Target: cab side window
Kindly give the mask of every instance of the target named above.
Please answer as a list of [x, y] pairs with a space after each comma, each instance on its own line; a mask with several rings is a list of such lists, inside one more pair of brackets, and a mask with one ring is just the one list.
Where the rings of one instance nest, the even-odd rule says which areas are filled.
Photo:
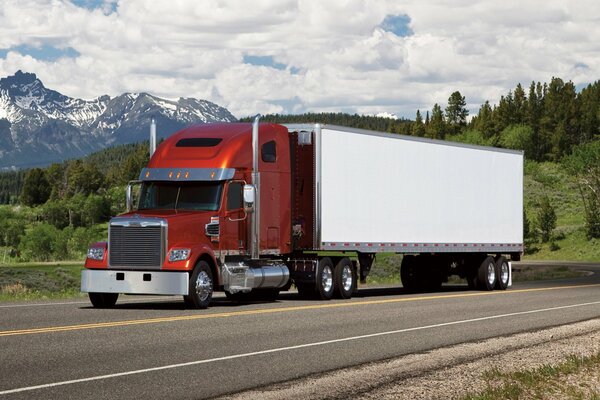
[[242, 183], [239, 182], [229, 183], [227, 198], [227, 210], [234, 210], [239, 209], [243, 207], [243, 202], [242, 191], [243, 187]]
[[276, 143], [275, 140], [264, 143], [262, 146], [262, 161], [264, 162], [271, 163], [275, 163], [276, 161]]

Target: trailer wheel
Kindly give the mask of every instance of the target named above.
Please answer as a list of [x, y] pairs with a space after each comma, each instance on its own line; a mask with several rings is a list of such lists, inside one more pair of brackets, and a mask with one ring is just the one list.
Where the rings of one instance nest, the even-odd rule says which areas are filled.
[[482, 290], [489, 291], [493, 290], [496, 284], [496, 268], [494, 258], [487, 256], [480, 265], [478, 269], [477, 276], [477, 285], [478, 289]]
[[332, 260], [328, 257], [323, 257], [319, 262], [317, 270], [316, 279], [316, 290], [318, 298], [324, 300], [328, 300], [332, 298], [334, 293], [334, 270]]
[[510, 277], [509, 266], [507, 260], [503, 255], [497, 258], [495, 264], [496, 280], [496, 284], [495, 288], [501, 290], [506, 290], [508, 286]]
[[356, 275], [352, 263], [346, 256], [345, 258], [340, 259], [334, 270], [334, 290], [336, 298], [347, 299], [351, 298], [354, 288], [356, 280]]
[[401, 270], [400, 272], [402, 285], [405, 290], [413, 292], [414, 291], [418, 291], [420, 285], [419, 272], [417, 267], [417, 263], [416, 256], [403, 256], [401, 266]]
[[206, 309], [212, 300], [213, 288], [213, 279], [212, 272], [208, 264], [204, 261], [199, 261], [192, 274], [189, 283], [188, 295], [184, 297], [185, 303], [193, 308], [200, 309]]
[[95, 308], [111, 308], [115, 305], [119, 295], [118, 293], [88, 293], [90, 301]]

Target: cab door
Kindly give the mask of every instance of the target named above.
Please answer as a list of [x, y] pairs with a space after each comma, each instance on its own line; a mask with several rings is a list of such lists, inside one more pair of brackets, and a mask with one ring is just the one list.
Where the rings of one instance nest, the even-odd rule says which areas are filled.
[[243, 191], [244, 181], [229, 181], [226, 187], [225, 212], [222, 222], [220, 250], [228, 251], [232, 254], [245, 254], [247, 247], [247, 223], [248, 217], [244, 208], [243, 197]]

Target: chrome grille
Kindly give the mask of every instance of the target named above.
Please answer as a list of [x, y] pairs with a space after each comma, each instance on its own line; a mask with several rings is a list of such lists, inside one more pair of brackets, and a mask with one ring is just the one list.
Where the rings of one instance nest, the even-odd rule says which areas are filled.
[[111, 222], [109, 230], [109, 266], [113, 267], [133, 269], [160, 269], [165, 256], [166, 230], [166, 225], [159, 222], [137, 221], [117, 221], [114, 223]]

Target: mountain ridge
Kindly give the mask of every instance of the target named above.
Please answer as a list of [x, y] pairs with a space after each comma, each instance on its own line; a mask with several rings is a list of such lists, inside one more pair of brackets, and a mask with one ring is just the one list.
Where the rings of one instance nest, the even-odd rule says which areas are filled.
[[155, 118], [159, 138], [168, 136], [178, 130], [195, 123], [222, 122], [236, 121], [235, 117], [225, 108], [205, 100], [181, 97], [177, 100], [168, 100], [146, 93], [126, 93], [113, 97], [103, 95], [90, 100], [73, 98], [46, 87], [35, 74], [18, 70], [14, 75], [0, 79], [0, 168], [23, 168], [46, 165], [50, 163], [83, 156], [113, 145], [138, 142], [147, 138], [151, 118]]

